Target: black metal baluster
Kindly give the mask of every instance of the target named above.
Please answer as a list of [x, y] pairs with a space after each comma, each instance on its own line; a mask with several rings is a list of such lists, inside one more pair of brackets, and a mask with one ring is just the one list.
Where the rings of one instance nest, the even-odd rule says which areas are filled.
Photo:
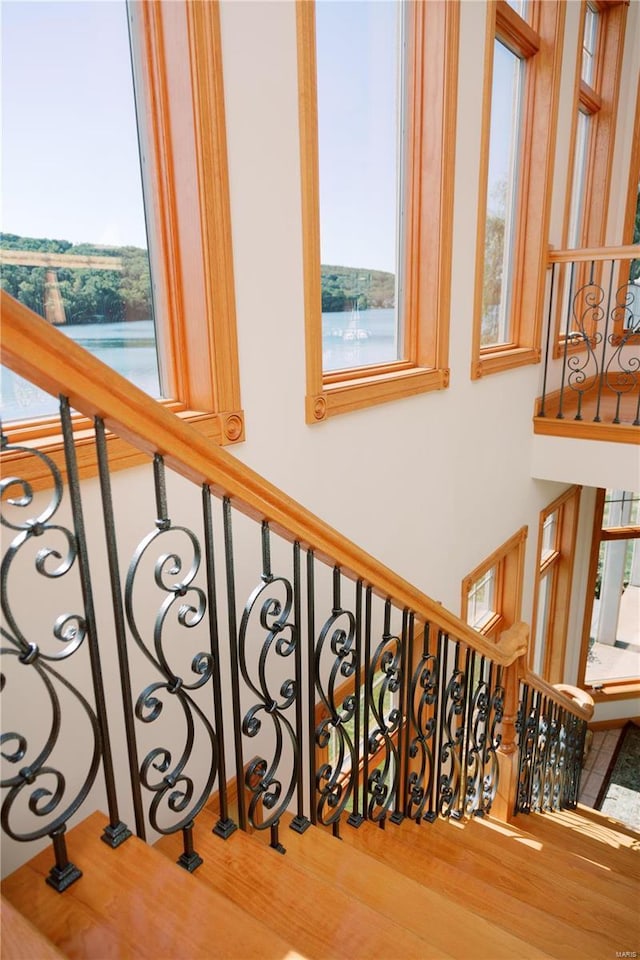
[[60, 411], [69, 493], [75, 533], [81, 586], [86, 619], [88, 647], [96, 709], [101, 739], [103, 766], [109, 816], [109, 823], [100, 838], [114, 849], [131, 836], [131, 832], [119, 817], [118, 802], [107, 717], [102, 670], [101, 666], [91, 580], [91, 574], [87, 547], [73, 434], [68, 399], [60, 396]]
[[518, 737], [518, 770], [517, 793], [514, 808], [514, 814], [529, 812], [528, 803], [529, 784], [531, 771], [531, 755], [530, 751], [532, 744], [530, 733], [530, 718], [529, 697], [530, 689], [528, 685], [523, 683], [521, 687], [521, 692], [517, 717], [515, 726]]
[[445, 720], [448, 682], [447, 678], [448, 668], [449, 640], [448, 635], [439, 631], [439, 658], [441, 670], [441, 678], [439, 687], [441, 691], [440, 704], [440, 713], [437, 731], [438, 740], [437, 747], [437, 774], [434, 787], [435, 796], [434, 807], [436, 816], [441, 814], [441, 794], [445, 777], [443, 773], [443, 759]]
[[406, 692], [407, 683], [410, 679], [410, 672], [407, 668], [408, 648], [408, 623], [409, 611], [405, 608], [402, 615], [401, 678], [399, 689], [399, 702], [398, 707], [400, 715], [398, 730], [397, 755], [395, 778], [395, 809], [390, 818], [391, 822], [398, 824], [404, 819], [404, 809], [403, 811], [405, 793], [403, 785], [406, 768], [403, 763], [404, 754], [403, 747], [403, 736], [408, 742], [408, 729], [405, 734], [405, 705], [408, 699]]
[[304, 812], [303, 757], [303, 715], [302, 692], [302, 653], [301, 630], [301, 599], [300, 576], [300, 545], [297, 540], [293, 546], [293, 564], [294, 620], [296, 639], [296, 645], [294, 650], [296, 687], [295, 715], [296, 721], [296, 767], [297, 775], [296, 779], [297, 813], [290, 824], [290, 828], [302, 835], [311, 824]]
[[575, 262], [572, 262], [570, 272], [569, 297], [568, 297], [562, 365], [561, 372], [561, 383], [559, 397], [559, 407], [556, 419], [564, 419], [563, 409], [565, 382], [567, 367], [568, 350], [570, 342], [571, 330], [571, 321], [574, 293], [574, 282]]
[[309, 762], [310, 819], [313, 826], [317, 824], [317, 814], [315, 798], [316, 768], [315, 694], [316, 690], [315, 650], [315, 595], [314, 554], [312, 550], [307, 550], [307, 668], [308, 672], [307, 689]]
[[[360, 735], [362, 704], [362, 657], [361, 653], [362, 617], [362, 580], [357, 580], [356, 585], [355, 616], [355, 640], [357, 653], [355, 667], [355, 685], [354, 692], [355, 704], [354, 727], [354, 742], [355, 752], [354, 767], [355, 775], [353, 789], [353, 802], [352, 811], [346, 822], [357, 829], [364, 822], [364, 817], [360, 810], [360, 804], [361, 784], [360, 772], [361, 758], [361, 752], [365, 744]], [[365, 801], [363, 797], [362, 802], [363, 809], [365, 806]]]
[[365, 635], [364, 666], [365, 672], [364, 695], [363, 754], [363, 815], [365, 819], [369, 819], [369, 805], [367, 801], [369, 790], [369, 735], [371, 700], [368, 680], [371, 654], [371, 638], [372, 616], [371, 610], [372, 598], [372, 588], [368, 585], [365, 592]]
[[223, 498], [223, 515], [225, 547], [228, 617], [230, 649], [230, 661], [232, 681], [232, 702], [235, 758], [236, 764], [236, 782], [239, 826], [243, 831], [247, 830], [244, 785], [244, 765], [242, 741], [238, 654], [238, 633], [237, 626], [232, 526], [231, 504], [229, 498]]
[[410, 793], [409, 778], [409, 762], [411, 757], [410, 750], [413, 739], [412, 730], [418, 731], [415, 721], [413, 668], [414, 662], [414, 642], [415, 616], [412, 611], [409, 617], [407, 643], [407, 666], [404, 671], [405, 683], [407, 689], [406, 698], [406, 705], [404, 722], [405, 726], [404, 752], [402, 760], [403, 768], [401, 785], [402, 799], [402, 812], [405, 817], [409, 815], [409, 797]]
[[551, 267], [551, 275], [549, 297], [549, 308], [548, 313], [543, 374], [543, 381], [541, 401], [538, 416], [545, 417], [546, 392], [547, 386], [550, 347], [552, 334], [553, 320], [553, 307], [556, 296], [556, 263], [554, 262]]
[[214, 718], [219, 747], [218, 758], [219, 818], [212, 832], [226, 840], [238, 827], [229, 815], [228, 807], [226, 773], [225, 745], [220, 666], [219, 633], [217, 611], [217, 594], [215, 574], [215, 556], [210, 487], [205, 483], [202, 487], [202, 502], [206, 568], [207, 574], [207, 586], [209, 630], [213, 663], [212, 690]]
[[499, 769], [497, 754], [502, 738], [502, 734], [498, 732], [502, 723], [504, 707], [503, 667], [492, 663], [490, 668], [489, 679], [490, 701], [487, 723], [487, 733], [484, 744], [482, 764], [483, 774], [482, 801], [482, 814], [489, 814], [498, 787]]
[[[601, 422], [600, 409], [607, 365], [606, 361], [607, 347], [609, 344], [609, 325], [611, 310], [612, 291], [613, 281], [613, 273], [616, 261], [612, 260], [610, 264], [610, 270], [607, 294], [607, 305], [605, 315], [605, 325], [602, 337], [601, 365], [598, 380], [596, 410], [593, 422]], [[620, 395], [618, 395], [618, 410], [619, 408]], [[615, 418], [613, 422], [619, 422], [619, 418]]]
[[116, 642], [117, 647], [130, 779], [137, 837], [146, 840], [146, 833], [139, 776], [139, 761], [133, 707], [133, 696], [127, 646], [127, 639], [117, 541], [112, 492], [104, 423], [101, 418], [95, 418], [96, 448], [104, 527], [109, 569]]

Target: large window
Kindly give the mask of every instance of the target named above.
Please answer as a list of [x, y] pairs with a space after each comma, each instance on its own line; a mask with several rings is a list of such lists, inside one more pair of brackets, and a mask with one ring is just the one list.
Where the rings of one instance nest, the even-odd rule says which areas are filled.
[[613, 699], [637, 696], [640, 689], [640, 493], [627, 491], [602, 489], [597, 492], [590, 570], [578, 683], [593, 692], [594, 699]]
[[557, 113], [557, 99], [565, 12], [564, 4], [551, 0], [530, 0], [526, 3], [510, 4], [500, 0], [488, 6], [483, 110], [482, 159], [480, 170], [478, 235], [476, 265], [474, 324], [471, 375], [475, 378], [515, 366], [539, 361], [553, 154]]
[[581, 487], [573, 486], [541, 512], [538, 539], [538, 560], [534, 598], [530, 653], [530, 668], [550, 682], [555, 683], [564, 681], [564, 667], [576, 537]]
[[527, 527], [523, 527], [518, 532], [478, 565], [462, 582], [461, 616], [469, 625], [487, 637], [495, 638], [521, 619], [522, 586]]
[[378, 3], [301, 2], [297, 4], [307, 370], [306, 421], [315, 422], [337, 413], [447, 385], [449, 289], [458, 25], [459, 11], [457, 3], [407, 3], [402, 0], [382, 0]]
[[[3, 285], [7, 290], [179, 414], [194, 419], [198, 427], [220, 443], [242, 438], [231, 255], [218, 3], [125, 4], [118, 3], [6, 3], [3, 20], [4, 161]], [[23, 383], [6, 393], [15, 380], [5, 372], [3, 387], [3, 415], [12, 441], [47, 436], [51, 399]]]

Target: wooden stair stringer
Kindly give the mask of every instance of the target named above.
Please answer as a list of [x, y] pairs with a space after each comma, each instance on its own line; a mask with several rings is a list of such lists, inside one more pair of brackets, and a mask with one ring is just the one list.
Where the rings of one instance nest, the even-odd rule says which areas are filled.
[[51, 850], [44, 850], [2, 882], [2, 892], [5, 898], [70, 960], [108, 960], [112, 958], [162, 958], [166, 960], [233, 960], [284, 960], [300, 956], [287, 940], [278, 936], [243, 910], [202, 885], [194, 883], [191, 875], [133, 836], [115, 850], [100, 840], [107, 819], [103, 814], [95, 813], [67, 833], [67, 843], [71, 858], [83, 870], [83, 876], [61, 895], [44, 882], [52, 863]]
[[[329, 880], [317, 877], [301, 868], [288, 854], [282, 856], [255, 838], [238, 830], [224, 841], [211, 833], [217, 817], [206, 808], [199, 816], [194, 827], [194, 846], [204, 861], [191, 878], [237, 904], [244, 904], [253, 916], [280, 935], [284, 935], [305, 956], [326, 960], [333, 958], [402, 958], [406, 960], [451, 960], [455, 955], [437, 947], [392, 919], [384, 918], [364, 903], [346, 895]], [[181, 853], [180, 836], [173, 835], [159, 839], [154, 848], [174, 860]], [[286, 848], [294, 832], [282, 830], [280, 840]], [[300, 838], [303, 843], [309, 830]]]

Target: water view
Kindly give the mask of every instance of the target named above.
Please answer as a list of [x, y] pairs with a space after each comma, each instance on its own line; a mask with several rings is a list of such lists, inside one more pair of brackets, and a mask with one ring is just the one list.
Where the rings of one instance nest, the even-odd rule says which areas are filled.
[[323, 372], [330, 372], [342, 369], [392, 362], [398, 359], [398, 348], [396, 312], [394, 308], [383, 308], [356, 311], [334, 312], [322, 312], [323, 347]]
[[[64, 333], [103, 362], [154, 397], [161, 396], [153, 320], [138, 321], [69, 325], [58, 328]], [[57, 404], [55, 398], [3, 367], [0, 391], [0, 412], [4, 421], [46, 416], [57, 412]]]

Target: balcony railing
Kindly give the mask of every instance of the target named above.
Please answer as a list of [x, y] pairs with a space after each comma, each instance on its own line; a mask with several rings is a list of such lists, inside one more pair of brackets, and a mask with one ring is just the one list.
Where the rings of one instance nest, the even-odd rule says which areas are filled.
[[627, 428], [640, 426], [640, 248], [635, 245], [619, 248], [552, 251], [549, 257], [551, 269], [542, 394], [538, 402], [537, 417], [576, 423], [608, 424]]
[[[37, 440], [15, 444], [3, 434], [1, 520], [6, 537], [0, 580], [3, 621], [2, 715], [3, 799], [0, 817], [4, 832], [15, 841], [52, 839], [56, 859], [47, 882], [62, 891], [81, 874], [66, 854], [65, 833], [68, 823], [106, 801], [110, 820], [102, 839], [114, 848], [127, 839], [129, 814], [138, 837], [179, 832], [184, 840], [180, 864], [191, 872], [202, 862], [193, 844], [194, 820], [216, 792], [219, 817], [215, 832], [223, 839], [238, 827], [269, 831], [272, 848], [284, 852], [280, 824], [285, 809], [295, 812], [292, 827], [302, 834], [310, 823], [326, 826], [338, 835], [342, 825], [485, 815], [495, 809], [500, 768], [518, 772], [515, 729], [529, 709], [528, 693], [519, 690], [528, 635], [522, 624], [491, 643], [271, 485], [10, 298], [3, 296], [2, 362], [60, 398], [61, 462]], [[135, 509], [131, 501], [130, 477], [110, 475], [107, 431], [120, 435], [147, 455], [149, 467], [136, 473]], [[80, 479], [70, 403], [92, 422], [99, 483], [87, 491]], [[551, 690], [543, 708], [556, 710], [554, 722], [583, 735], [586, 714], [562, 694]], [[558, 805], [575, 803], [575, 769], [553, 754]], [[88, 459], [86, 429], [81, 456]], [[506, 806], [514, 807], [515, 785]]]

